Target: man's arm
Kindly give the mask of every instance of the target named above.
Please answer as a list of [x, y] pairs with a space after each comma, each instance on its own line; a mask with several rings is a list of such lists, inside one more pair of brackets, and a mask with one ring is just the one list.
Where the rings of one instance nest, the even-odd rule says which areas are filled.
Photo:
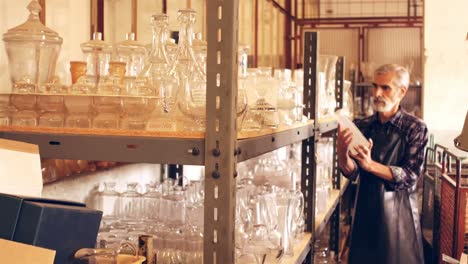
[[353, 181], [357, 178], [358, 174], [358, 167], [355, 161], [351, 159], [348, 154], [349, 150], [349, 145], [352, 139], [352, 135], [351, 131], [347, 128], [343, 129], [338, 125], [337, 147], [338, 161], [338, 165], [340, 169], [344, 176]]
[[424, 160], [424, 150], [428, 140], [427, 129], [424, 124], [418, 125], [416, 128], [409, 132], [408, 140], [405, 153], [403, 158], [404, 162], [401, 166], [387, 166], [379, 163], [372, 160], [370, 155], [372, 144], [368, 147], [362, 146], [355, 147], [357, 154], [352, 156], [359, 164], [361, 168], [391, 183], [391, 189], [396, 190], [401, 190], [413, 187], [421, 173], [422, 167]]

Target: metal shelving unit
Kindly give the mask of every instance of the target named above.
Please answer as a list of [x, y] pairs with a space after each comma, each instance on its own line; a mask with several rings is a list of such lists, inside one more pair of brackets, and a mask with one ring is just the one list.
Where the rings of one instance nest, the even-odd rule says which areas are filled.
[[[317, 225], [315, 213], [315, 187], [317, 140], [318, 136], [336, 129], [337, 124], [336, 120], [322, 120], [315, 125], [311, 122], [293, 127], [273, 131], [253, 137], [238, 137], [236, 125], [237, 81], [237, 54], [238, 0], [226, 1], [217, 0], [207, 2], [208, 26], [207, 40], [208, 44], [207, 71], [207, 121], [205, 133], [184, 134], [177, 136], [166, 134], [154, 134], [143, 132], [80, 130], [42, 128], [24, 128], [6, 127], [0, 128], [0, 137], [38, 144], [43, 158], [107, 160], [126, 162], [138, 162], [205, 165], [204, 263], [234, 263], [234, 234], [236, 175], [236, 163], [293, 143], [302, 141], [302, 188], [305, 198], [306, 233], [303, 239], [294, 249], [295, 256], [282, 260], [282, 263], [292, 263], [313, 262], [312, 242], [318, 235], [320, 227], [330, 219], [328, 212]], [[305, 108], [303, 113], [317, 121], [317, 110], [316, 75], [318, 48], [318, 33], [309, 31], [305, 36], [304, 97]], [[330, 212], [339, 205], [340, 189], [334, 191], [338, 198], [331, 203]]]

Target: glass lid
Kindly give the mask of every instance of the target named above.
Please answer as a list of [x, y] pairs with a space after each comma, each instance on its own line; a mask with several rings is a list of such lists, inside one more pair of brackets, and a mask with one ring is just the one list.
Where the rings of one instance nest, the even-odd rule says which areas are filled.
[[28, 18], [26, 22], [18, 26], [8, 30], [3, 36], [3, 40], [6, 42], [13, 41], [37, 41], [55, 44], [60, 44], [64, 41], [58, 34], [58, 33], [45, 26], [41, 23], [39, 18], [39, 14], [42, 9], [40, 5], [37, 0], [32, 0], [27, 7], [30, 13]]

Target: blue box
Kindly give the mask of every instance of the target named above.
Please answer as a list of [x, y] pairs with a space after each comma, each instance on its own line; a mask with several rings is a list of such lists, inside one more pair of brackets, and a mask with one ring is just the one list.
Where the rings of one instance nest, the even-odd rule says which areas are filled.
[[55, 264], [73, 263], [73, 256], [76, 251], [81, 248], [94, 248], [102, 215], [101, 211], [93, 210], [85, 207], [85, 204], [75, 202], [29, 197], [24, 197], [5, 194], [0, 194], [0, 209], [2, 217], [0, 217], [0, 238], [2, 238], [49, 249], [56, 250]]

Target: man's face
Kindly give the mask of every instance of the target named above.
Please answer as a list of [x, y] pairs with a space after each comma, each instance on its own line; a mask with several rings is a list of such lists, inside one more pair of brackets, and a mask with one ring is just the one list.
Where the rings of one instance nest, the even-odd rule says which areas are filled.
[[395, 72], [390, 72], [382, 74], [374, 74], [373, 91], [374, 98], [373, 103], [373, 107], [375, 111], [380, 112], [387, 112], [391, 110], [399, 104], [404, 95], [404, 89], [395, 86], [392, 81], [395, 76]]

